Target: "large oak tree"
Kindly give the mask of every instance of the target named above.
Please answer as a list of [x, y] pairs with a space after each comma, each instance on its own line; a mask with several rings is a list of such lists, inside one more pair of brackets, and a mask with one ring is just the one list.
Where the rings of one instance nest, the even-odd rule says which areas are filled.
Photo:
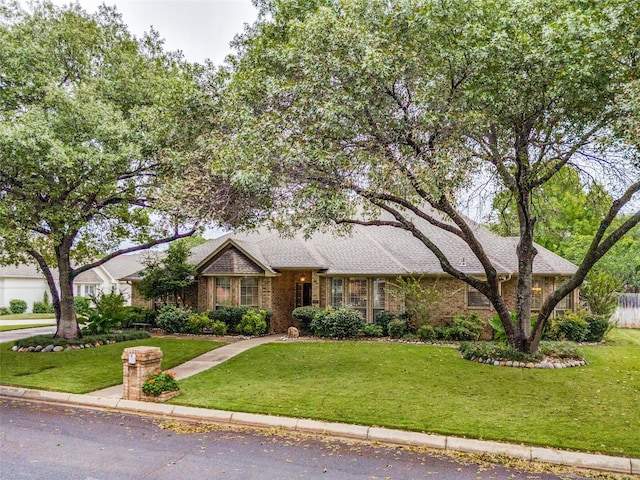
[[[639, 222], [640, 167], [637, 155], [637, 118], [630, 98], [637, 98], [639, 32], [636, 15], [640, 8], [638, 0], [573, 1], [507, 0], [375, 0], [364, 2], [353, 0], [260, 0], [261, 18], [237, 39], [232, 81], [226, 93], [227, 135], [209, 139], [217, 168], [226, 160], [228, 174], [236, 185], [269, 185], [265, 213], [282, 230], [354, 224], [389, 225], [409, 231], [437, 256], [444, 271], [484, 293], [502, 320], [510, 344], [519, 351], [536, 352], [544, 327], [558, 302], [580, 285], [593, 265]], [[537, 219], [532, 207], [533, 196], [565, 168], [600, 178], [613, 198], [602, 213], [577, 270], [545, 298], [532, 328], [532, 265], [537, 252], [533, 241]], [[518, 223], [516, 323], [499, 289], [500, 279], [462, 208], [477, 191], [510, 193]], [[417, 217], [462, 238], [483, 266], [483, 277], [466, 274], [415, 226]], [[238, 160], [246, 167], [236, 170]]]
[[[180, 54], [166, 53], [155, 31], [138, 40], [130, 34], [116, 10], [102, 6], [96, 14], [85, 13], [77, 4], [59, 8], [49, 3], [38, 3], [26, 12], [16, 3], [2, 2], [0, 6], [0, 261], [6, 263], [35, 262], [43, 272], [50, 288], [57, 321], [57, 337], [71, 338], [81, 336], [73, 306], [73, 281], [78, 275], [121, 254], [150, 247], [192, 234], [202, 219], [229, 204], [230, 190], [215, 181], [205, 202], [185, 208], [180, 200], [187, 200], [199, 177], [199, 171], [190, 167], [187, 154], [202, 131], [209, 128], [214, 108], [215, 75], [211, 68], [186, 63]], [[54, 279], [54, 268], [58, 269], [59, 279]]]

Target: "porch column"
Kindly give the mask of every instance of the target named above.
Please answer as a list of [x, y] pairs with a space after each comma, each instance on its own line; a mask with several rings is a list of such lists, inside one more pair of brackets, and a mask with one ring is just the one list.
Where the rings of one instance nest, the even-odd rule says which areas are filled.
[[319, 275], [317, 271], [312, 271], [312, 306], [320, 306], [320, 279]]

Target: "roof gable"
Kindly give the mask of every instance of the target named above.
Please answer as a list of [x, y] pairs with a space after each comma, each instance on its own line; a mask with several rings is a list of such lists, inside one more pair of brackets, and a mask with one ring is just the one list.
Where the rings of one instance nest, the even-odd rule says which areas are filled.
[[234, 246], [229, 246], [211, 259], [199, 269], [200, 274], [264, 274], [265, 270], [237, 248]]

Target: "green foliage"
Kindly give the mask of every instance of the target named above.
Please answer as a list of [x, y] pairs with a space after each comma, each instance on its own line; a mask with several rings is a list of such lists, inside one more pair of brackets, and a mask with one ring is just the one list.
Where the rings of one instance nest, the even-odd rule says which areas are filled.
[[404, 337], [408, 332], [407, 321], [400, 319], [396, 319], [390, 321], [387, 327], [387, 331], [389, 336], [396, 339]]
[[224, 322], [217, 320], [216, 321], [212, 321], [212, 322], [209, 328], [210, 328], [211, 334], [219, 336], [223, 336], [227, 334], [228, 330], [227, 326]]
[[74, 310], [78, 316], [88, 316], [90, 311], [90, 307], [91, 303], [89, 298], [80, 296], [76, 296], [78, 297], [74, 297]]
[[461, 342], [459, 349], [463, 357], [468, 360], [476, 358], [492, 359], [496, 361], [516, 361], [525, 363], [530, 362], [537, 363], [546, 357], [562, 359], [573, 359], [580, 360], [585, 359], [582, 351], [573, 344], [565, 342], [546, 342], [541, 342], [539, 350], [536, 354], [529, 354], [515, 350], [510, 346], [503, 343], [485, 342]]
[[449, 329], [448, 337], [452, 340], [463, 341], [474, 341], [478, 340], [482, 332], [484, 325], [483, 321], [474, 313], [468, 316], [460, 315], [454, 316], [452, 325]]
[[388, 326], [391, 321], [397, 319], [397, 315], [395, 313], [387, 311], [381, 311], [377, 313], [377, 314], [374, 320], [374, 324], [381, 326], [383, 329], [383, 335], [388, 335]]
[[142, 386], [142, 392], [147, 395], [158, 396], [162, 393], [168, 391], [175, 391], [180, 389], [175, 378], [175, 373], [167, 371], [160, 371], [158, 370], [145, 381]]
[[102, 294], [93, 298], [95, 307], [90, 310], [87, 317], [81, 317], [80, 321], [85, 324], [85, 330], [93, 335], [109, 333], [113, 328], [121, 328], [124, 317], [124, 305], [125, 301], [124, 296], [120, 293], [109, 293], [107, 294]]
[[612, 274], [604, 271], [598, 271], [592, 270], [587, 276], [580, 290], [582, 296], [586, 299], [592, 314], [605, 316], [608, 318], [615, 312], [618, 300], [616, 293], [621, 291], [623, 286], [619, 280]]
[[381, 325], [370, 323], [365, 323], [362, 329], [362, 331], [366, 337], [382, 337], [384, 334], [384, 329]]
[[174, 306], [168, 305], [160, 309], [157, 318], [157, 325], [167, 333], [179, 333], [184, 332], [187, 326], [191, 312], [189, 309], [184, 309]]
[[[0, 263], [37, 263], [45, 275], [55, 268], [70, 274], [62, 276], [59, 291], [51, 291], [52, 297], [59, 298], [64, 312], [71, 310], [71, 286], [78, 269], [119, 250], [123, 243], [140, 245], [172, 239], [178, 225], [187, 228], [200, 220], [202, 211], [208, 208], [204, 202], [191, 208], [175, 208], [185, 199], [195, 166], [182, 154], [193, 148], [197, 136], [211, 127], [211, 90], [217, 87], [207, 79], [213, 73], [205, 67], [190, 66], [178, 53], [164, 53], [160, 36], [153, 32], [138, 39], [129, 33], [119, 14], [111, 7], [100, 8], [96, 14], [86, 13], [77, 3], [58, 7], [50, 2], [34, 2], [26, 11], [16, 4], [15, 8], [0, 8], [0, 60], [4, 78], [0, 95], [0, 156], [3, 165], [0, 174]], [[78, 335], [76, 316], [70, 315], [59, 319], [58, 335], [71, 337]]]
[[405, 306], [405, 312], [407, 316], [407, 322], [408, 330], [415, 333], [423, 324], [431, 324], [434, 320], [436, 316], [438, 308], [441, 302], [441, 294], [438, 290], [436, 281], [426, 284], [422, 276], [418, 278], [411, 276], [406, 278], [398, 277], [394, 282], [389, 284], [389, 291], [392, 296]]
[[26, 312], [27, 308], [27, 302], [23, 300], [19, 299], [11, 299], [9, 303], [9, 308], [11, 313], [16, 314], [21, 314]]
[[[261, 3], [263, 16], [236, 41], [238, 52], [221, 107], [226, 113], [224, 128], [207, 136], [207, 150], [221, 147], [213, 165], [214, 171], [234, 178], [233, 185], [265, 203], [260, 213], [281, 230], [310, 232], [334, 226], [348, 232], [351, 222], [378, 225], [384, 211], [386, 225], [407, 230], [439, 259], [425, 260], [477, 285], [462, 266], [461, 249], [445, 260], [440, 241], [473, 248], [488, 241], [456, 201], [492, 175], [497, 193], [508, 192], [499, 207], [521, 212], [513, 231], [521, 237], [506, 254], [530, 263], [540, 210], [533, 207], [545, 199], [544, 187], [557, 177], [559, 191], [580, 172], [605, 171], [618, 182], [616, 192], [632, 187], [640, 174], [637, 157], [637, 119], [622, 134], [618, 125], [638, 111], [637, 100], [626, 101], [638, 88], [634, 61], [636, 29], [635, 10], [619, 0], [602, 0], [595, 9], [590, 2], [514, 0], [382, 2], [300, 2], [277, 0]], [[640, 219], [622, 206], [636, 203], [638, 192], [634, 187], [617, 202], [596, 185], [585, 185], [583, 195], [568, 199], [580, 205], [580, 210], [561, 197], [552, 207], [565, 207], [578, 223], [583, 212], [591, 223], [605, 218], [603, 242], [588, 242], [579, 259], [587, 257], [576, 278], [578, 284], [602, 253]], [[499, 259], [491, 256], [475, 268], [484, 268], [493, 303], [504, 309], [507, 303], [493, 277]], [[430, 313], [410, 313], [411, 328], [417, 328]], [[520, 322], [531, 312], [525, 312], [515, 327], [520, 335], [529, 328]], [[610, 206], [620, 218], [608, 226]], [[323, 58], [329, 68], [317, 69], [317, 58]], [[521, 283], [518, 298], [531, 297]], [[249, 160], [238, 168], [238, 158]], [[407, 307], [424, 307], [424, 301]]]
[[311, 323], [320, 308], [315, 306], [304, 306], [302, 307], [298, 307], [293, 310], [292, 315], [293, 319], [297, 321], [299, 325], [302, 332], [307, 333], [311, 331]]
[[43, 301], [37, 301], [33, 302], [32, 312], [35, 313], [54, 313], [54, 309], [52, 305], [50, 303], [46, 303]]
[[11, 308], [4, 307], [0, 307], [0, 316], [4, 315], [8, 315], [12, 313], [10, 309]]
[[57, 346], [83, 346], [87, 344], [94, 345], [99, 342], [105, 343], [116, 343], [126, 341], [150, 338], [150, 334], [144, 331], [137, 330], [133, 331], [127, 331], [116, 333], [112, 333], [92, 335], [85, 335], [80, 339], [67, 339], [57, 338], [53, 335], [38, 335], [15, 341], [15, 345], [20, 348], [52, 345]]
[[189, 252], [187, 243], [178, 241], [171, 244], [164, 258], [149, 260], [142, 279], [138, 284], [138, 289], [143, 297], [150, 300], [159, 299], [162, 305], [167, 305], [169, 296], [173, 295], [177, 307], [179, 298], [181, 299], [180, 306], [185, 307], [184, 289], [193, 284], [195, 272], [194, 266], [188, 263]]
[[54, 306], [50, 303], [48, 294], [46, 291], [43, 293], [43, 297], [42, 301], [34, 301], [32, 309], [32, 313], [54, 313]]
[[430, 325], [426, 324], [420, 327], [417, 332], [417, 335], [420, 340], [424, 342], [433, 342], [436, 338], [435, 328]]
[[210, 319], [206, 313], [194, 313], [189, 315], [187, 324], [185, 325], [184, 332], [179, 332], [181, 333], [202, 334], [205, 329], [210, 329], [214, 322]]
[[585, 319], [588, 325], [588, 332], [585, 338], [585, 341], [590, 342], [599, 342], [604, 339], [614, 326], [606, 315], [587, 315]]
[[320, 309], [315, 315], [310, 325], [313, 335], [320, 337], [331, 337], [331, 329], [329, 321], [330, 309]]
[[343, 338], [356, 338], [364, 326], [364, 319], [362, 315], [358, 310], [347, 308], [333, 310], [329, 309], [318, 311], [311, 323], [311, 329], [314, 335], [320, 337]]
[[250, 310], [250, 307], [242, 306], [228, 306], [213, 310], [208, 313], [209, 318], [215, 321], [220, 321], [226, 324], [229, 331], [237, 331], [237, 327], [241, 321], [243, 316]]
[[242, 316], [241, 320], [236, 329], [238, 333], [246, 335], [263, 335], [267, 330], [267, 320], [266, 322], [267, 313], [263, 310], [250, 309]]
[[587, 322], [580, 313], [567, 312], [555, 320], [554, 328], [559, 332], [560, 338], [575, 342], [583, 342], [589, 333], [589, 326]]

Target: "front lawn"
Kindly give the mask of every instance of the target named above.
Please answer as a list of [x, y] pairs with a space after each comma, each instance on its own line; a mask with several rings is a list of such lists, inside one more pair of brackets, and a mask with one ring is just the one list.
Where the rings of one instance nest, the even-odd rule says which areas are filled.
[[183, 393], [170, 403], [228, 410], [263, 413], [386, 427], [556, 447], [618, 455], [640, 456], [640, 330], [614, 330], [607, 345], [582, 347], [590, 366], [557, 370], [523, 369], [483, 365], [463, 360], [455, 349], [445, 347], [369, 342], [333, 342], [269, 344], [255, 348], [212, 369], [179, 382]]
[[0, 344], [0, 384], [31, 388], [77, 393], [86, 393], [122, 383], [122, 363], [121, 356], [124, 348], [143, 345], [160, 347], [163, 353], [162, 368], [169, 369], [224, 344], [207, 340], [159, 338], [144, 339], [117, 343], [94, 348], [53, 353], [20, 353], [11, 351], [12, 342]]
[[28, 324], [26, 325], [0, 325], [0, 332], [16, 330], [32, 328], [54, 326], [51, 324]]
[[45, 319], [55, 319], [55, 313], [24, 313], [22, 314], [9, 314], [0, 316], [0, 320], [24, 320]]

